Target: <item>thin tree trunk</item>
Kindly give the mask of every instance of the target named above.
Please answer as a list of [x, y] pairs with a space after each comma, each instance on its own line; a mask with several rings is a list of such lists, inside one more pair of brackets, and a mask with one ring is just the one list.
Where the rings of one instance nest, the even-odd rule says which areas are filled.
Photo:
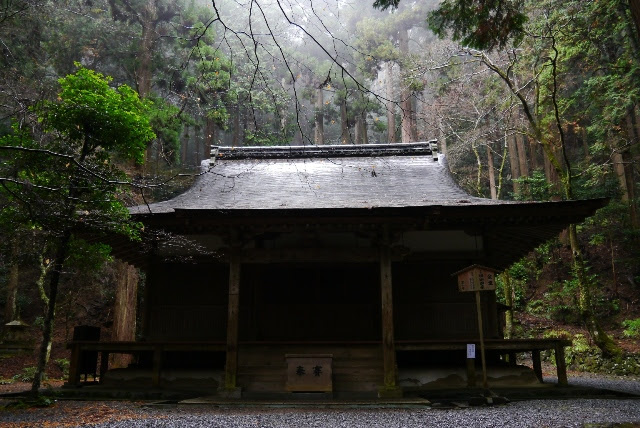
[[138, 92], [141, 98], [145, 98], [149, 95], [151, 88], [152, 66], [152, 56], [154, 48], [155, 33], [155, 29], [157, 17], [157, 10], [155, 0], [148, 0], [147, 3], [139, 17], [142, 28], [142, 34], [139, 55], [138, 53], [139, 65], [137, 71], [137, 82]]
[[531, 170], [537, 170], [540, 168], [538, 160], [538, 144], [535, 139], [531, 139], [526, 136], [523, 137], [528, 141], [529, 151], [530, 155], [529, 156], [531, 168]]
[[487, 153], [488, 169], [489, 179], [490, 191], [491, 199], [496, 200], [497, 198], [497, 192], [495, 178], [494, 161], [492, 148], [487, 144]]
[[395, 121], [395, 105], [393, 101], [393, 64], [391, 61], [387, 61], [385, 65], [386, 73], [386, 96], [388, 100], [386, 103], [387, 117], [388, 143], [396, 143], [396, 137], [395, 130], [396, 126]]
[[324, 103], [323, 88], [317, 88], [316, 91], [315, 116], [314, 125], [315, 132], [314, 133], [314, 143], [317, 145], [324, 145], [324, 128], [323, 130], [324, 117], [323, 113]]
[[629, 150], [625, 150], [622, 155], [625, 171], [625, 177], [627, 185], [627, 190], [629, 198], [630, 219], [632, 228], [637, 229], [640, 227], [640, 223], [638, 217], [635, 195], [635, 190], [634, 169], [633, 167], [634, 163], [633, 158]]
[[551, 152], [555, 159], [559, 159], [557, 152], [557, 148], [551, 144], [548, 149], [544, 151], [545, 173], [546, 178], [551, 187], [552, 191], [552, 199], [556, 199], [560, 198], [560, 194], [562, 193], [560, 179], [560, 173], [553, 163], [549, 155], [548, 151]]
[[578, 306], [581, 318], [594, 342], [602, 351], [605, 357], [610, 357], [620, 353], [620, 349], [606, 333], [593, 313], [592, 306], [591, 285], [587, 277], [583, 258], [581, 248], [578, 242], [576, 225], [572, 223], [569, 227], [569, 237], [573, 258], [573, 268], [578, 284]]
[[518, 133], [515, 138], [518, 154], [518, 158], [520, 177], [527, 177], [530, 175], [526, 156], [526, 151], [523, 139], [523, 135]]
[[411, 108], [410, 121], [411, 141], [414, 142], [418, 141], [417, 118], [417, 99], [412, 91], [410, 101]]
[[238, 103], [234, 107], [233, 125], [232, 126], [233, 131], [232, 140], [232, 146], [236, 147], [241, 145], [241, 137], [240, 132], [241, 134], [240, 123], [240, 107]]
[[515, 194], [520, 194], [520, 182], [514, 181], [520, 177], [519, 164], [517, 152], [517, 147], [513, 138], [504, 137], [507, 139], [507, 144], [509, 155], [510, 164], [511, 170], [511, 176], [513, 184], [513, 190]]
[[438, 128], [439, 134], [438, 138], [439, 152], [442, 156], [446, 156], [447, 154], [447, 148], [446, 135], [442, 121], [442, 117], [438, 121]]
[[504, 334], [506, 339], [510, 339], [513, 334], [513, 323], [514, 319], [513, 304], [513, 289], [510, 276], [508, 269], [503, 272], [504, 292], [505, 305], [508, 307], [505, 314], [505, 330]]
[[189, 136], [190, 134], [188, 125], [185, 125], [183, 131], [183, 135], [181, 139], [181, 166], [183, 167], [187, 166], [188, 162], [188, 152]]
[[16, 236], [12, 236], [10, 243], [11, 247], [10, 252], [10, 266], [8, 275], [7, 288], [5, 311], [5, 323], [11, 322], [15, 319], [18, 319], [17, 306], [16, 304], [19, 281], [19, 268], [18, 257], [19, 251], [18, 240]]
[[637, 34], [638, 32], [638, 36], [640, 39], [640, 0], [629, 0], [629, 5], [631, 12], [636, 28]]
[[[48, 298], [49, 302], [44, 320], [42, 341], [38, 355], [37, 368], [31, 388], [31, 394], [37, 396], [44, 376], [46, 372], [46, 366], [50, 353], [52, 338], [53, 325], [55, 317], [55, 309], [59, 284], [63, 266], [68, 253], [71, 234], [71, 230], [65, 230], [63, 235], [60, 240], [56, 255], [54, 259], [53, 270], [50, 277]], [[70, 214], [76, 210], [73, 205]]]
[[619, 186], [621, 193], [621, 199], [624, 203], [629, 201], [629, 193], [627, 187], [626, 175], [624, 165], [623, 157], [620, 151], [614, 151], [611, 157], [615, 173], [618, 179]]
[[[637, 229], [640, 227], [637, 210], [635, 197], [636, 189], [634, 173], [634, 159], [629, 146], [622, 153], [622, 158], [623, 162], [629, 207], [631, 224], [632, 228]], [[627, 116], [627, 133], [629, 141], [635, 143], [630, 146], [640, 143], [640, 135], [638, 134], [635, 122], [635, 111], [629, 108]]]
[[[401, 139], [402, 143], [412, 142], [412, 101], [411, 103], [412, 94], [410, 88], [404, 82], [402, 86], [400, 107], [402, 112], [401, 135]], [[408, 31], [405, 27], [399, 30], [399, 47], [403, 55], [408, 55], [409, 51], [408, 42]]]
[[503, 146], [502, 159], [498, 173], [497, 197], [497, 199], [500, 199], [503, 185], [503, 180], [505, 164], [506, 164], [507, 152], [507, 146], [505, 143]]
[[355, 130], [355, 143], [358, 144], [363, 144], [363, 130], [361, 114], [356, 117]]
[[366, 112], [363, 112], [362, 115], [361, 123], [362, 129], [362, 143], [365, 144], [369, 144], [368, 135], [368, 131], [366, 119]]
[[347, 110], [347, 105], [346, 98], [343, 98], [340, 103], [341, 121], [341, 144], [350, 144], [349, 128]]
[[482, 175], [482, 165], [479, 152], [476, 145], [472, 143], [472, 150], [475, 156], [477, 165], [476, 184], [476, 192], [479, 197], [483, 196], [481, 181]]

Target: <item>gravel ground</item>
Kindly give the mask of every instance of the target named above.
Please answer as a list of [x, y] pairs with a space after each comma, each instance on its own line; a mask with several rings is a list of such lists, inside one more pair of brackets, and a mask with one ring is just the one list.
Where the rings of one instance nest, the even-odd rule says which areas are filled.
[[[582, 374], [578, 377], [569, 377], [568, 381], [570, 385], [600, 388], [616, 391], [640, 395], [640, 378], [608, 377], [604, 377], [593, 374]], [[554, 378], [549, 381], [556, 382], [558, 381]]]
[[188, 414], [183, 410], [151, 418], [107, 423], [97, 426], [102, 427], [252, 427], [270, 428], [283, 427], [337, 427], [366, 428], [451, 427], [581, 427], [588, 423], [640, 422], [640, 400], [592, 400], [546, 401], [517, 402], [502, 406], [448, 410], [423, 409], [389, 410], [378, 409], [374, 410], [357, 409], [353, 410], [320, 410], [310, 411], [259, 409], [248, 411], [220, 410], [208, 411], [195, 414]]
[[[0, 409], [0, 427], [141, 427], [256, 427], [260, 428], [293, 427], [299, 428], [314, 427], [386, 428], [437, 427], [581, 427], [589, 426], [610, 427], [618, 423], [627, 423], [640, 428], [640, 399], [568, 399], [564, 400], [533, 400], [513, 402], [505, 405], [454, 409], [414, 408], [407, 409], [343, 408], [322, 409], [296, 408], [219, 408], [207, 406], [144, 406], [140, 403], [128, 402], [96, 402], [62, 401], [51, 407], [40, 409]], [[610, 378], [586, 375], [569, 379], [571, 384], [613, 389], [620, 391], [640, 393], [640, 379]]]

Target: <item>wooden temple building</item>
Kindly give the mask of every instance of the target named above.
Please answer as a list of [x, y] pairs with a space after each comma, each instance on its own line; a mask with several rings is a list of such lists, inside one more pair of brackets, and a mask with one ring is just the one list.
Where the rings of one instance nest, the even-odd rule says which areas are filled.
[[[166, 239], [155, 241], [152, 251], [139, 255], [125, 254], [121, 257], [146, 271], [141, 339], [135, 342], [72, 342], [71, 384], [79, 384], [83, 355], [89, 352], [103, 352], [101, 375], [107, 370], [107, 353], [136, 354], [137, 364], [123, 370], [137, 371], [149, 386], [160, 387], [169, 383], [169, 373], [192, 370], [219, 374], [200, 388], [240, 398], [315, 391], [342, 396], [400, 396], [410, 389], [401, 379], [402, 370], [457, 365], [473, 376], [466, 357], [467, 343], [478, 343], [478, 315], [473, 294], [459, 292], [454, 273], [476, 263], [501, 271], [572, 223], [581, 222], [605, 204], [606, 200], [543, 202], [499, 201], [472, 197], [454, 183], [442, 156], [438, 158], [434, 142], [408, 144], [213, 148], [211, 159], [203, 164], [203, 173], [189, 191], [170, 200], [131, 208], [131, 214], [149, 230], [164, 230]], [[502, 355], [532, 350], [536, 375], [540, 378], [539, 350], [553, 349], [560, 358], [567, 340], [504, 340], [495, 292], [483, 292], [481, 297], [483, 329], [489, 365], [502, 365]], [[567, 381], [562, 363], [558, 369], [560, 384]]]

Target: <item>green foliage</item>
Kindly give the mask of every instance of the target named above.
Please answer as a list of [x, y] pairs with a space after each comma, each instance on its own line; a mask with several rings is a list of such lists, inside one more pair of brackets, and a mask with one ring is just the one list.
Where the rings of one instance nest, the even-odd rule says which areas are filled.
[[454, 41], [460, 41], [463, 45], [482, 50], [505, 47], [511, 39], [521, 40], [524, 34], [524, 25], [528, 19], [523, 10], [524, 0], [443, 0], [435, 11], [431, 12], [428, 17], [429, 26], [436, 35], [443, 37], [450, 33]]
[[68, 378], [69, 373], [70, 361], [65, 358], [61, 358], [59, 359], [54, 360], [55, 364], [61, 369], [64, 378]]
[[247, 130], [245, 135], [245, 139], [248, 145], [265, 146], [269, 146], [284, 145], [289, 141], [284, 141], [281, 135], [260, 130], [253, 131]]
[[515, 200], [527, 201], [548, 201], [553, 193], [553, 187], [546, 179], [544, 172], [540, 170], [534, 170], [530, 176], [524, 176], [513, 180], [513, 181], [521, 184], [519, 192], [513, 195]]
[[18, 213], [14, 220], [24, 224], [28, 221], [34, 226], [48, 232], [64, 230], [81, 221], [84, 228], [105, 229], [135, 237], [137, 226], [128, 222], [129, 212], [117, 196], [127, 191], [125, 175], [109, 161], [114, 154], [138, 161], [142, 160], [146, 145], [154, 136], [145, 113], [146, 109], [135, 92], [125, 85], [114, 88], [109, 87], [110, 79], [78, 65], [77, 72], [60, 80], [61, 89], [57, 100], [41, 102], [36, 108], [42, 128], [32, 134], [27, 127], [14, 126], [14, 133], [0, 138], [0, 147], [7, 155], [1, 168], [5, 180], [1, 192], [12, 202], [9, 206]]
[[112, 257], [110, 256], [111, 248], [107, 245], [100, 243], [90, 243], [82, 239], [75, 238], [77, 239], [72, 239], [70, 246], [70, 253], [65, 262], [66, 266], [71, 269], [79, 269], [88, 272], [99, 272], [105, 262], [111, 261]]
[[[71, 149], [83, 159], [90, 153], [104, 161], [109, 152], [117, 153], [125, 158], [142, 162], [147, 142], [155, 137], [150, 127], [149, 120], [144, 113], [145, 107], [135, 91], [126, 85], [121, 85], [114, 89], [108, 85], [112, 79], [94, 71], [87, 69], [76, 63], [76, 72], [58, 80], [61, 90], [56, 101], [45, 101], [36, 110], [44, 124], [45, 132], [57, 133], [69, 146], [67, 150]], [[106, 152], [97, 151], [98, 147]]]
[[637, 339], [640, 338], [640, 317], [632, 320], [624, 320], [621, 325], [624, 327], [623, 334], [625, 337]]
[[148, 112], [149, 122], [159, 142], [164, 158], [171, 163], [177, 162], [179, 158], [181, 143], [180, 139], [184, 126], [184, 120], [180, 117], [181, 113], [180, 109], [161, 98], [153, 97], [149, 98]]
[[32, 382], [37, 372], [37, 367], [32, 366], [30, 367], [24, 367], [21, 372], [14, 375], [13, 378], [14, 381], [25, 382]]

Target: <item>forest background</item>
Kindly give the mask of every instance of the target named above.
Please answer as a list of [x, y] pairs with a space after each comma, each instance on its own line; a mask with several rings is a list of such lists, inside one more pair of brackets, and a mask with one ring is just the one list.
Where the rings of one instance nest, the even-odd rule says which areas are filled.
[[[640, 151], [640, 38], [634, 15], [636, 1], [504, 0], [384, 1], [342, 0], [62, 0], [3, 0], [0, 4], [0, 265], [0, 305], [5, 323], [19, 319], [30, 325], [34, 339], [44, 343], [37, 355], [17, 360], [0, 360], [0, 377], [30, 377], [54, 355], [47, 367], [52, 377], [67, 365], [64, 347], [74, 325], [90, 322], [103, 328], [103, 338], [134, 338], [136, 320], [128, 318], [143, 296], [144, 275], [110, 257], [109, 248], [74, 237], [80, 223], [102, 233], [122, 233], [133, 239], [146, 239], [136, 225], [127, 222], [124, 206], [168, 198], [188, 188], [212, 146], [400, 143], [436, 139], [456, 180], [472, 195], [497, 199], [546, 200], [610, 197], [610, 205], [512, 266], [500, 278], [499, 299], [514, 311], [507, 311], [508, 336], [571, 336], [575, 347], [566, 357], [575, 368], [640, 374], [637, 340], [640, 336], [640, 241], [637, 197]], [[72, 212], [98, 213], [87, 222]], [[128, 140], [120, 135], [126, 130], [138, 130]], [[102, 124], [109, 122], [119, 126], [108, 131]], [[105, 94], [101, 99], [86, 94]]]

